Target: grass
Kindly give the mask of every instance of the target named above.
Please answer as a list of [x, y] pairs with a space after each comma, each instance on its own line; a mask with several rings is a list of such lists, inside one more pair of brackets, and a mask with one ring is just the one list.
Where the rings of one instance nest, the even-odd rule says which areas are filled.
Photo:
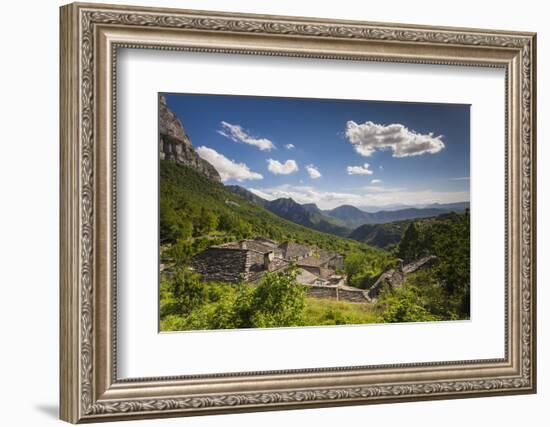
[[380, 322], [381, 311], [375, 304], [363, 303], [355, 303], [344, 301], [338, 301], [330, 299], [322, 299], [311, 297], [305, 297], [305, 314], [306, 326], [340, 325], [378, 323]]

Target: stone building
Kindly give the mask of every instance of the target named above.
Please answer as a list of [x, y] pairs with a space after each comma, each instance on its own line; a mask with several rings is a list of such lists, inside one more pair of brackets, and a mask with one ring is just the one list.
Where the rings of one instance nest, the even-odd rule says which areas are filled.
[[328, 283], [328, 278], [335, 273], [335, 269], [343, 265], [342, 257], [337, 253], [326, 251], [320, 251], [308, 246], [292, 242], [285, 242], [281, 244], [273, 240], [262, 237], [251, 239], [245, 239], [220, 245], [214, 245], [192, 258], [191, 265], [201, 276], [204, 281], [214, 281], [235, 283], [240, 281], [253, 282], [259, 280], [265, 272], [277, 271], [285, 269], [293, 262], [303, 271], [304, 270], [315, 276], [318, 283]]
[[343, 259], [339, 254], [328, 251], [320, 251], [307, 246], [291, 242], [280, 243], [263, 237], [253, 239], [245, 239], [211, 247], [193, 257], [191, 265], [200, 275], [203, 281], [235, 283], [244, 282], [253, 283], [258, 282], [266, 272], [285, 271], [293, 263], [298, 267], [297, 282], [305, 287], [309, 296], [320, 298], [327, 298], [357, 302], [368, 302], [368, 296], [366, 291], [346, 285], [346, 276], [336, 274], [335, 269], [343, 267]]
[[288, 269], [289, 262], [283, 259], [282, 252], [275, 242], [264, 239], [247, 239], [213, 246], [194, 256], [191, 262], [191, 267], [198, 273], [204, 281], [237, 283], [241, 281], [252, 282], [259, 280], [264, 273]]
[[312, 274], [325, 279], [334, 274], [334, 270], [328, 264], [329, 260], [320, 258], [313, 256], [306, 258], [304, 258], [296, 262], [296, 265], [300, 268], [307, 271]]
[[318, 256], [322, 259], [326, 260], [327, 264], [327, 266], [333, 269], [342, 269], [344, 266], [344, 260], [343, 256], [335, 252], [329, 251], [320, 251]]
[[283, 256], [285, 260], [292, 261], [297, 261], [313, 256], [314, 252], [313, 248], [300, 244], [292, 242], [285, 242], [278, 247], [283, 251]]
[[398, 269], [391, 269], [381, 274], [375, 283], [367, 291], [369, 299], [373, 300], [377, 299], [384, 286], [388, 286], [393, 289], [395, 288], [400, 289], [405, 285], [407, 273], [409, 274], [427, 267], [431, 266], [436, 258], [434, 255], [430, 255], [405, 265], [401, 262]]

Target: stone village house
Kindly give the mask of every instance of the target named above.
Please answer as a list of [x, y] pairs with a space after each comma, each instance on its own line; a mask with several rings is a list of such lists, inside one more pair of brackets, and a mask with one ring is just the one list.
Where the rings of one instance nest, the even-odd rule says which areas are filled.
[[365, 291], [345, 285], [345, 276], [336, 274], [336, 269], [343, 268], [343, 257], [335, 252], [318, 250], [308, 246], [292, 242], [279, 243], [266, 238], [259, 237], [254, 239], [248, 239], [212, 246], [192, 258], [191, 266], [201, 277], [205, 281], [235, 283], [242, 282], [257, 283], [266, 272], [285, 271], [293, 261], [298, 268], [297, 282], [307, 287], [308, 294], [314, 297], [344, 299], [349, 301], [362, 302], [369, 301]]
[[212, 246], [192, 258], [191, 265], [201, 276], [203, 281], [215, 281], [235, 283], [242, 281], [255, 283], [267, 272], [281, 271], [289, 267], [291, 262], [295, 263], [299, 268], [308, 271], [317, 278], [326, 280], [333, 276], [337, 268], [343, 267], [343, 257], [337, 253], [326, 251], [318, 251], [308, 246], [292, 242], [286, 242], [281, 244], [269, 239], [259, 237], [254, 239], [248, 239]]

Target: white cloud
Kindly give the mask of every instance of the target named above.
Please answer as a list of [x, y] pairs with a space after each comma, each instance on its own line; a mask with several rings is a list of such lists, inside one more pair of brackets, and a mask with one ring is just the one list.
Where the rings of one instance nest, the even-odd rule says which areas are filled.
[[362, 166], [349, 166], [347, 167], [347, 171], [348, 175], [372, 175], [373, 171], [369, 169], [369, 165], [370, 164], [366, 163]]
[[295, 145], [290, 143], [283, 146], [288, 150], [294, 149], [295, 147]]
[[220, 134], [236, 142], [240, 142], [251, 145], [255, 146], [262, 151], [269, 151], [275, 148], [275, 146], [271, 140], [264, 138], [255, 138], [253, 137], [239, 125], [231, 124], [227, 122], [223, 121], [221, 123], [222, 129], [216, 131]]
[[274, 174], [278, 174], [287, 175], [298, 171], [298, 166], [295, 160], [290, 159], [282, 163], [276, 160], [272, 159], [268, 159], [268, 170]]
[[306, 170], [308, 174], [311, 179], [316, 179], [321, 177], [322, 175], [318, 169], [318, 168], [311, 164], [306, 166]]
[[327, 192], [320, 191], [311, 186], [291, 186], [287, 184], [270, 188], [249, 188], [250, 191], [267, 200], [273, 200], [279, 198], [291, 198], [300, 203], [317, 203], [320, 208], [330, 208], [338, 206], [342, 204], [350, 204], [359, 205], [362, 199], [360, 195], [349, 193]]
[[382, 183], [382, 180], [380, 179], [373, 179], [372, 181], [371, 179], [371, 184], [375, 184]]
[[279, 197], [274, 196], [272, 192], [267, 192], [261, 189], [253, 188], [248, 188], [248, 190], [252, 192], [258, 196], [266, 200], [270, 200], [270, 201], [275, 199]]
[[394, 193], [398, 192], [402, 193], [406, 191], [406, 188], [400, 187], [388, 187], [376, 184], [373, 184], [371, 180], [371, 185], [369, 185], [362, 187], [362, 190], [366, 190], [369, 193]]
[[378, 150], [392, 150], [394, 157], [404, 157], [415, 156], [429, 153], [434, 154], [442, 150], [445, 146], [442, 140], [442, 136], [436, 136], [432, 133], [424, 134], [417, 133], [401, 124], [391, 124], [386, 126], [368, 121], [362, 124], [358, 124], [351, 120], [346, 123], [346, 136], [357, 152], [366, 157], [371, 155]]
[[251, 171], [245, 163], [237, 163], [227, 158], [213, 149], [203, 146], [199, 146], [196, 150], [200, 157], [212, 164], [218, 172], [223, 182], [234, 178], [238, 183], [247, 180], [259, 180], [264, 178], [261, 174]]
[[248, 188], [253, 192], [264, 199], [271, 200], [283, 197], [286, 198], [290, 197], [299, 203], [315, 203], [322, 209], [330, 209], [344, 204], [348, 204], [359, 207], [364, 206], [376, 206], [382, 209], [386, 206], [399, 204], [414, 205], [425, 205], [433, 203], [449, 203], [469, 200], [469, 192], [465, 191], [450, 192], [427, 190], [409, 191], [403, 188], [387, 188], [377, 185], [366, 187], [359, 193], [325, 191], [309, 186], [294, 186], [284, 185], [268, 188]]
[[450, 178], [450, 180], [455, 181], [463, 181], [470, 180], [470, 179], [469, 175], [468, 177], [462, 177]]

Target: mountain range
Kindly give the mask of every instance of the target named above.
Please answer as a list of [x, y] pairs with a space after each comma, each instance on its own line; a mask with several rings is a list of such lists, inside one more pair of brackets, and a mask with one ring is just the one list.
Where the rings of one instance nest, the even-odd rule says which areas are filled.
[[[271, 212], [281, 218], [310, 229], [373, 244], [380, 247], [399, 242], [406, 221], [414, 219], [434, 217], [451, 212], [461, 212], [470, 207], [468, 202], [446, 204], [430, 204], [422, 207], [398, 206], [372, 212], [349, 205], [342, 205], [330, 210], [321, 210], [315, 203], [301, 204], [290, 198], [280, 198], [273, 200], [267, 200], [238, 185], [225, 185], [226, 189], [250, 202]], [[181, 122], [166, 104], [165, 98], [161, 96], [159, 102], [159, 151], [160, 159], [193, 169], [214, 183], [221, 184], [220, 174], [212, 165], [197, 154]]]
[[450, 204], [433, 204], [423, 208], [411, 207], [395, 210], [382, 210], [375, 212], [366, 212], [360, 209], [350, 205], [343, 205], [331, 210], [324, 211], [325, 214], [331, 217], [339, 219], [346, 226], [350, 228], [355, 228], [365, 224], [380, 224], [411, 219], [432, 217], [451, 212], [462, 212], [469, 207], [469, 202], [461, 202]]
[[356, 207], [349, 205], [342, 205], [330, 210], [321, 210], [315, 203], [300, 204], [290, 198], [281, 198], [269, 201], [260, 197], [243, 187], [236, 185], [228, 185], [228, 189], [250, 201], [262, 206], [284, 218], [305, 226], [318, 230], [342, 236], [353, 236], [353, 230], [366, 224], [370, 225], [383, 224], [413, 219], [433, 217], [452, 212], [462, 212], [469, 207], [469, 202], [446, 204], [433, 204], [423, 208], [411, 207], [395, 210], [382, 210], [375, 212], [366, 212]]
[[302, 205], [298, 203], [291, 198], [281, 198], [269, 201], [258, 196], [243, 187], [236, 185], [228, 185], [227, 188], [231, 191], [250, 201], [263, 207], [283, 218], [298, 224], [320, 231], [341, 236], [347, 236], [352, 230], [344, 225], [337, 219], [326, 215], [313, 204]]

